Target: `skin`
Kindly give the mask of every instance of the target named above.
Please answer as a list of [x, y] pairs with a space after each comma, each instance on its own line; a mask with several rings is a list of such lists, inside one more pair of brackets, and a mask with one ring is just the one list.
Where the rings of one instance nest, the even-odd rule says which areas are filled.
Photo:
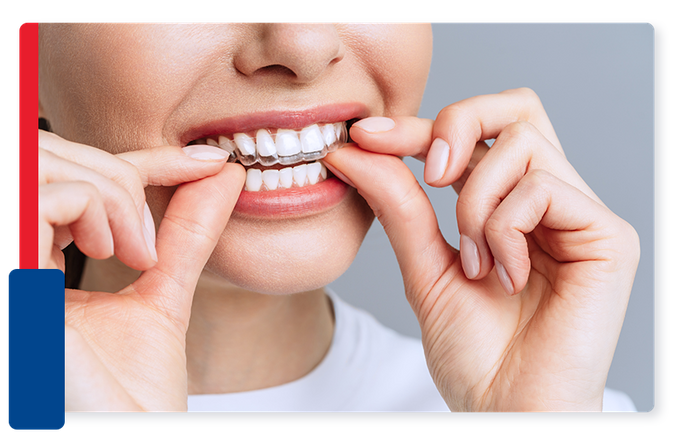
[[[310, 372], [323, 358], [332, 340], [333, 316], [322, 288], [342, 273], [351, 262], [375, 214], [386, 229], [401, 267], [408, 298], [420, 323], [429, 369], [441, 393], [452, 410], [600, 410], [605, 380], [622, 322], [638, 259], [639, 246], [635, 230], [605, 207], [569, 164], [537, 95], [525, 89], [466, 99], [447, 107], [433, 120], [415, 118], [430, 61], [430, 29], [424, 25], [41, 25], [40, 30], [40, 114], [48, 119], [56, 135], [40, 133], [40, 266], [62, 268], [61, 248], [73, 240], [90, 257], [80, 291], [66, 291], [67, 407], [80, 410], [185, 410], [188, 393], [218, 393], [258, 389], [292, 381]], [[370, 117], [355, 124], [350, 132], [354, 142], [325, 158], [328, 168], [354, 188], [337, 207], [310, 217], [261, 221], [231, 214], [244, 180], [243, 167], [219, 159], [197, 160], [198, 153], [216, 156], [215, 148], [181, 148], [180, 136], [198, 119], [303, 107], [361, 101]], [[399, 156], [413, 156], [426, 162], [425, 181], [433, 187], [452, 186], [458, 194], [457, 218], [462, 238], [461, 252], [445, 244], [428, 198]], [[482, 141], [497, 138], [491, 150]]]

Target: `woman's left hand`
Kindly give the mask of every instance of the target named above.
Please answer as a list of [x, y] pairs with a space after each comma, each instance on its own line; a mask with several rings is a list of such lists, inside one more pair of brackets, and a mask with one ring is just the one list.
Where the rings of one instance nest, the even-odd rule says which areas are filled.
[[[634, 228], [610, 211], [597, 197], [568, 162], [538, 97], [529, 89], [521, 89], [467, 99], [443, 109], [435, 121], [413, 117], [371, 118], [354, 124], [350, 134], [357, 145], [349, 145], [324, 159], [329, 168], [351, 183], [367, 201], [386, 230], [401, 267], [407, 297], [419, 321], [428, 365], [436, 385], [452, 411], [546, 411], [601, 410], [603, 390], [625, 313], [639, 257], [639, 241]], [[459, 195], [456, 214], [461, 239], [459, 252], [445, 242], [431, 203], [410, 170], [397, 156], [412, 156], [425, 161], [425, 182], [436, 187], [452, 185]], [[496, 138], [490, 149], [483, 141]]]

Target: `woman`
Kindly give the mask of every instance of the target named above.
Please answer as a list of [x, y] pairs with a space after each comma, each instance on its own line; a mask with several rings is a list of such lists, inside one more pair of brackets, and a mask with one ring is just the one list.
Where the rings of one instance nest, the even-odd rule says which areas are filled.
[[[523, 89], [466, 99], [444, 108], [434, 121], [416, 118], [430, 63], [431, 37], [427, 25], [41, 25], [40, 30], [40, 113], [56, 134], [41, 133], [41, 267], [63, 267], [60, 249], [72, 241], [88, 256], [78, 290], [66, 290], [66, 391], [69, 410], [184, 410], [193, 403], [202, 409], [410, 410], [601, 410], [605, 380], [620, 330], [639, 255], [637, 235], [628, 224], [608, 210], [572, 168], [535, 93]], [[349, 266], [375, 214], [387, 231], [403, 274], [407, 297], [419, 321], [429, 376], [417, 359], [421, 348], [362, 317], [323, 289]], [[340, 391], [315, 400], [310, 393], [337, 353], [342, 319], [358, 323], [349, 351], [363, 351], [374, 358], [358, 368], [362, 376], [349, 391], [346, 379], [335, 382]], [[458, 194], [459, 252], [445, 243], [428, 199], [400, 157], [412, 156], [425, 161], [425, 182], [436, 187], [452, 186]], [[325, 156], [319, 166], [313, 158], [340, 144], [331, 139], [313, 144], [329, 124], [348, 127], [352, 142]], [[265, 397], [292, 388], [284, 395], [295, 400], [314, 399], [308, 404], [275, 405]], [[241, 163], [227, 163], [233, 140]], [[308, 154], [309, 163], [294, 158], [295, 150]], [[495, 138], [491, 149], [482, 141]]]

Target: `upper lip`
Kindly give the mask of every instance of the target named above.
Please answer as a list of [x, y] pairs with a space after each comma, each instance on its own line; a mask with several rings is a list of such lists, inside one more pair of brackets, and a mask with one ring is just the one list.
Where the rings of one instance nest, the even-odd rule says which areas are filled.
[[362, 103], [345, 103], [343, 104], [330, 104], [302, 110], [274, 110], [261, 112], [248, 115], [242, 115], [220, 118], [200, 123], [196, 123], [183, 133], [180, 138], [180, 145], [184, 146], [197, 139], [213, 136], [254, 131], [261, 128], [278, 129], [300, 129], [316, 123], [327, 123], [342, 122], [354, 119], [361, 119], [369, 115], [369, 109]]

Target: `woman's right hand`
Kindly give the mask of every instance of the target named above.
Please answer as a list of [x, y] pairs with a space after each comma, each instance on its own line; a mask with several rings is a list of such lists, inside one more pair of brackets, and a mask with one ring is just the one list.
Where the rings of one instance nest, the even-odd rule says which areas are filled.
[[[130, 268], [144, 271], [136, 281], [115, 294], [66, 289], [66, 409], [82, 411], [126, 411], [137, 410], [160, 411], [187, 410], [187, 383], [185, 341], [193, 293], [200, 274], [229, 218], [245, 180], [245, 171], [239, 164], [226, 164], [227, 154], [214, 147], [198, 146], [184, 147], [164, 146], [113, 155], [96, 148], [67, 141], [51, 133], [39, 131], [40, 171], [39, 204], [39, 268], [64, 268], [62, 249], [72, 242], [89, 257], [103, 259], [114, 255]], [[179, 185], [168, 205], [157, 234], [144, 194], [145, 186], [173, 186]]]

